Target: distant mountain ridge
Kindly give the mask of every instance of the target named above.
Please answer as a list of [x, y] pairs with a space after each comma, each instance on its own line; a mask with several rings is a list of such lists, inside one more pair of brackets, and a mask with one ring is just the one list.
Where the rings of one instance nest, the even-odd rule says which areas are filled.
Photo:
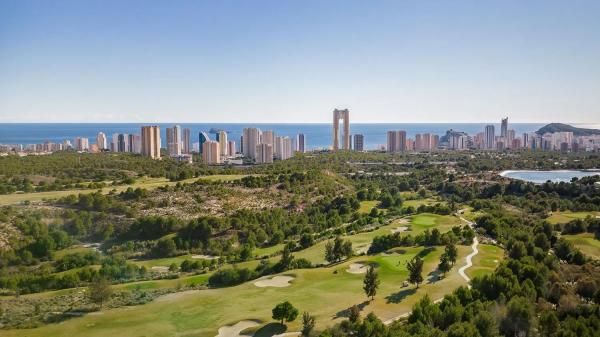
[[542, 135], [546, 133], [565, 132], [573, 132], [573, 136], [581, 136], [600, 135], [600, 130], [596, 129], [579, 128], [567, 124], [559, 123], [550, 123], [539, 129], [536, 133]]

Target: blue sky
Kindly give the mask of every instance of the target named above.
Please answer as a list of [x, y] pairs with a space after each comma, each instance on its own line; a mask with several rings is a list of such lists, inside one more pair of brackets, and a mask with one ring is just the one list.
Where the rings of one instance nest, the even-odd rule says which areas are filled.
[[286, 1], [132, 1], [90, 0], [56, 1], [0, 0], [0, 122], [330, 122], [333, 108], [350, 108], [352, 122], [494, 122], [506, 115], [516, 122], [600, 123], [600, 1]]

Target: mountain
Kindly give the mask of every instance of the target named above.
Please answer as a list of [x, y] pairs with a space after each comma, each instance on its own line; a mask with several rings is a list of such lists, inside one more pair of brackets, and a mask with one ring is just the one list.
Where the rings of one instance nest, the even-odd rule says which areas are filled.
[[600, 130], [596, 129], [579, 128], [567, 124], [559, 123], [550, 123], [539, 129], [536, 133], [541, 135], [546, 133], [565, 132], [573, 132], [573, 136], [583, 136], [596, 135], [600, 135]]

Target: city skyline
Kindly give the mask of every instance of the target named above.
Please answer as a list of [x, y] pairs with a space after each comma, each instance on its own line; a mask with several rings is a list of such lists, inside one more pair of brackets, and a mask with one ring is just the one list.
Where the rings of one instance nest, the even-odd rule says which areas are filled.
[[267, 1], [257, 4], [238, 2], [180, 2], [176, 3], [97, 1], [60, 1], [44, 2], [23, 0], [15, 2], [0, 2], [0, 122], [107, 122], [170, 123], [231, 121], [247, 123], [292, 122], [324, 123], [330, 120], [330, 107], [339, 106], [351, 109], [353, 122], [490, 122], [510, 114], [514, 122], [536, 122], [595, 123], [599, 112], [600, 23], [597, 19], [600, 3], [586, 0], [575, 4], [556, 1], [528, 2], [509, 1], [483, 4], [478, 2], [426, 3], [336, 1], [295, 3]]

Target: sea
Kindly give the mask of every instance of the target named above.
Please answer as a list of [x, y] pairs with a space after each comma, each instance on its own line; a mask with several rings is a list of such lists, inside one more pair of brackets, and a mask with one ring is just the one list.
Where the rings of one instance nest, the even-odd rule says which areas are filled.
[[[53, 142], [74, 141], [75, 137], [88, 137], [91, 144], [95, 143], [97, 132], [104, 132], [109, 139], [113, 133], [139, 134], [142, 125], [150, 125], [150, 123], [0, 123], [0, 144], [38, 144], [48, 141]], [[177, 123], [183, 128], [190, 128], [192, 136], [192, 143], [198, 142], [198, 135], [200, 131], [208, 132], [211, 138], [210, 130], [221, 130], [228, 131], [228, 140], [235, 140], [238, 144], [244, 128], [249, 127], [256, 127], [262, 130], [273, 130], [276, 135], [294, 137], [300, 133], [305, 134], [306, 149], [322, 149], [331, 146], [332, 140], [332, 123], [296, 124], [240, 123]], [[367, 150], [375, 149], [386, 143], [386, 132], [390, 130], [405, 130], [408, 138], [413, 138], [416, 133], [430, 133], [442, 136], [449, 130], [460, 131], [473, 135], [479, 132], [483, 132], [486, 125], [491, 123], [350, 123], [350, 134], [362, 134], [364, 138], [364, 145]], [[534, 132], [546, 124], [544, 123], [510, 123], [508, 129], [514, 129], [517, 136], [521, 135], [525, 132]], [[154, 123], [160, 126], [164, 147], [166, 143], [166, 128], [175, 125], [172, 123]], [[500, 123], [494, 124], [496, 128], [496, 135], [500, 133]]]

